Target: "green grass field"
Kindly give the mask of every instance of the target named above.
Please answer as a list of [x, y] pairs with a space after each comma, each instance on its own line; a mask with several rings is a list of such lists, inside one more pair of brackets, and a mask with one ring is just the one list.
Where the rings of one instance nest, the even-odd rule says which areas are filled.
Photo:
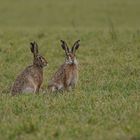
[[[140, 140], [140, 20], [139, 16], [140, 10], [140, 0], [84, 0], [62, 0], [58, 1], [52, 0], [33, 0], [28, 1], [22, 0], [1, 0], [0, 5], [0, 93], [0, 140], [53, 140], [51, 139], [61, 140]], [[64, 52], [61, 48], [60, 43], [60, 39], [66, 40], [70, 46], [79, 38], [82, 44], [77, 52], [77, 57], [80, 69], [79, 74], [79, 81], [75, 90], [70, 92], [65, 92], [62, 94], [54, 94], [50, 95], [40, 93], [40, 95], [24, 95], [13, 97], [9, 94], [9, 89], [15, 79], [17, 74], [21, 72], [26, 66], [32, 64], [32, 55], [29, 48], [30, 41], [35, 41], [39, 44], [40, 53], [49, 61], [49, 66], [44, 69], [44, 81], [42, 87], [45, 91], [49, 81], [53, 74], [64, 61]]]

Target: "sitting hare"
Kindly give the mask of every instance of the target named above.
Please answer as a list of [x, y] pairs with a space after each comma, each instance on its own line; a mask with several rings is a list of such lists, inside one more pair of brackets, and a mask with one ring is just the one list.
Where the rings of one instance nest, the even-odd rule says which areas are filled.
[[22, 93], [38, 93], [41, 85], [43, 81], [43, 67], [47, 66], [48, 63], [46, 59], [38, 53], [38, 46], [36, 42], [32, 42], [30, 43], [31, 47], [30, 46], [31, 52], [32, 52], [34, 57], [33, 64], [25, 68], [26, 69], [22, 71], [21, 74], [18, 75], [12, 87], [11, 91], [12, 95], [14, 95]]
[[61, 91], [66, 90], [71, 90], [69, 89], [74, 88], [78, 80], [78, 62], [77, 62], [75, 53], [77, 49], [78, 49], [80, 45], [79, 42], [81, 40], [76, 41], [71, 49], [69, 49], [66, 43], [66, 42], [61, 40], [62, 46], [61, 44], [62, 49], [66, 50], [65, 51], [66, 57], [64, 64], [62, 65], [61, 66], [58, 70], [54, 75], [51, 81], [49, 82], [48, 89], [51, 92], [58, 91], [63, 90]]

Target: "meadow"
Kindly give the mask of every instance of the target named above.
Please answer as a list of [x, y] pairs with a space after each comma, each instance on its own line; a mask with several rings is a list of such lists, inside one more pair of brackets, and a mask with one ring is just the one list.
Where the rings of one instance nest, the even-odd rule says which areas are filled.
[[[140, 26], [140, 20], [139, 16], [140, 10], [140, 0], [86, 0], [61, 0], [58, 2], [51, 0], [46, 1], [42, 0], [31, 1], [19, 0], [1, 0], [0, 5], [0, 140], [50, 140], [54, 139], [59, 140], [121, 140], [140, 140]], [[81, 39], [81, 45], [76, 54], [79, 64], [79, 79], [78, 84], [75, 90], [58, 94], [48, 94], [46, 90], [49, 81], [56, 70], [64, 61], [65, 54], [60, 45], [60, 39], [66, 40], [71, 47], [76, 40]], [[39, 95], [28, 94], [12, 97], [9, 91], [12, 84], [15, 79], [17, 74], [21, 72], [24, 68], [32, 63], [33, 56], [30, 51], [30, 42], [35, 40], [38, 43], [40, 52], [48, 61], [49, 65], [44, 70], [44, 81]]]

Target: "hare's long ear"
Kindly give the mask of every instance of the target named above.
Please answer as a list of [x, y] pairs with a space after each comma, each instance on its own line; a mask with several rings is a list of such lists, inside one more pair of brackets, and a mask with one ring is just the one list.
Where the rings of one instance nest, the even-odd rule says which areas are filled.
[[62, 42], [61, 46], [65, 51], [66, 55], [67, 54], [69, 53], [69, 49], [66, 42], [62, 40], [61, 39], [61, 44]]
[[32, 42], [30, 43], [31, 47], [30, 48], [32, 53], [34, 54], [34, 57], [36, 57], [38, 53], [38, 46], [36, 42]]
[[79, 47], [81, 45], [79, 44], [80, 40], [77, 40], [74, 44], [71, 50], [74, 54]]

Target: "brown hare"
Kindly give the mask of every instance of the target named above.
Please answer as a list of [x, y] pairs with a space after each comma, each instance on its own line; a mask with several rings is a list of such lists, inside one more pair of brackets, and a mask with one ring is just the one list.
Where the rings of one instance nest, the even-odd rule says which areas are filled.
[[48, 89], [50, 92], [59, 91], [68, 90], [68, 91], [73, 88], [74, 88], [77, 83], [78, 79], [78, 62], [77, 62], [75, 53], [78, 48], [79, 48], [80, 44], [79, 45], [80, 40], [76, 41], [71, 49], [70, 50], [66, 43], [66, 42], [61, 40], [62, 46], [61, 44], [62, 49], [66, 50], [65, 51], [66, 57], [64, 64], [62, 65], [61, 66], [58, 70], [54, 75], [50, 82], [49, 81]]
[[38, 50], [38, 46], [36, 42], [31, 42], [30, 45], [31, 45], [30, 49], [33, 54], [34, 57], [33, 64], [25, 68], [26, 69], [22, 71], [21, 74], [18, 75], [13, 85], [11, 90], [11, 94], [14, 95], [22, 93], [38, 93], [41, 85], [43, 81], [43, 67], [47, 66], [48, 62], [47, 61], [44, 57], [39, 54]]

